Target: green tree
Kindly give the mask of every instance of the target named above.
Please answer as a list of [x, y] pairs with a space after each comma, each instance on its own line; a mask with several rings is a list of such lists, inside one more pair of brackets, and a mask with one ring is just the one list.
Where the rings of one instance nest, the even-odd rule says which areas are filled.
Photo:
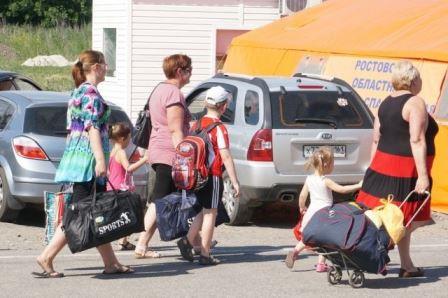
[[78, 26], [78, 27], [91, 21], [92, 0], [1, 0], [0, 9], [0, 15], [2, 16], [3, 22], [22, 25], [20, 24], [42, 25], [46, 27], [63, 26]]

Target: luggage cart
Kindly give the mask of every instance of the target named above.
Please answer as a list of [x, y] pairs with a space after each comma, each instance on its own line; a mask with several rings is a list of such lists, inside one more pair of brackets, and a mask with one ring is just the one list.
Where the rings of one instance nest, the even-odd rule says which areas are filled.
[[[317, 253], [327, 258], [332, 264], [329, 268], [327, 275], [327, 279], [330, 284], [333, 285], [339, 284], [342, 280], [343, 270], [347, 272], [348, 280], [349, 284], [354, 288], [360, 288], [364, 285], [365, 279], [364, 270], [354, 261], [350, 258], [349, 254], [341, 250], [337, 250], [329, 249], [321, 247], [317, 247], [313, 250]], [[410, 227], [409, 226], [420, 211], [426, 205], [430, 198], [431, 194], [427, 191], [424, 192], [426, 196], [422, 203], [410, 220], [406, 223], [405, 228]], [[399, 206], [400, 210], [403, 205], [411, 196], [415, 191], [411, 191]]]

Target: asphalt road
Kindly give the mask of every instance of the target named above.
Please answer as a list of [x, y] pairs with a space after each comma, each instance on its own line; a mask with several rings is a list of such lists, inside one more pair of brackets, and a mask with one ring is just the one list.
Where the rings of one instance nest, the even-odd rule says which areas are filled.
[[238, 227], [220, 226], [216, 232], [216, 238], [219, 242], [213, 254], [224, 262], [216, 267], [204, 267], [181, 260], [175, 242], [162, 242], [157, 239], [151, 244], [164, 255], [159, 259], [136, 260], [131, 252], [117, 252], [120, 261], [133, 267], [136, 272], [129, 275], [106, 276], [101, 274], [102, 263], [97, 252], [93, 249], [73, 256], [67, 249], [63, 250], [56, 260], [55, 265], [57, 269], [65, 273], [67, 277], [60, 279], [41, 279], [33, 277], [30, 273], [39, 269], [35, 262], [35, 258], [43, 248], [42, 242], [43, 230], [41, 213], [29, 212], [21, 216], [18, 224], [0, 223], [0, 297], [220, 297], [382, 297], [448, 297], [446, 290], [448, 286], [448, 263], [446, 257], [448, 253], [448, 216], [435, 214], [437, 224], [418, 230], [414, 236], [412, 250], [415, 263], [425, 268], [426, 276], [422, 278], [406, 279], [397, 278], [399, 263], [397, 249], [390, 252], [391, 262], [389, 268], [389, 274], [385, 277], [377, 275], [367, 274], [364, 287], [360, 289], [351, 288], [344, 273], [341, 284], [333, 286], [329, 284], [325, 273], [316, 273], [313, 269], [318, 257], [308, 253], [298, 260], [293, 270], [287, 269], [283, 262], [286, 251], [295, 244], [291, 230], [293, 223], [280, 214], [279, 218], [273, 220], [267, 216], [260, 215], [253, 225]]

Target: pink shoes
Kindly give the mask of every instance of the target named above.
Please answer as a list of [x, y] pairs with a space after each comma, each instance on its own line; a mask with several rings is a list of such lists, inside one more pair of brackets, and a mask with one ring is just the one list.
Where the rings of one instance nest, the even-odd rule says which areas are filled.
[[[286, 256], [285, 261], [285, 265], [290, 269], [292, 269], [296, 260], [298, 256], [294, 250], [290, 250]], [[324, 263], [319, 263], [314, 267], [316, 267], [315, 271], [320, 273], [325, 272], [326, 272], [329, 270], [329, 266]]]
[[323, 272], [327, 272], [329, 268], [325, 263], [318, 263], [316, 266], [316, 272], [320, 272], [319, 273]]

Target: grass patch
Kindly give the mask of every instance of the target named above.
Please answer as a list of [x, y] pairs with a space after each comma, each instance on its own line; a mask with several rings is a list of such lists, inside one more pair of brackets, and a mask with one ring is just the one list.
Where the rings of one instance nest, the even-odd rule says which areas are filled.
[[59, 91], [65, 91], [73, 89], [73, 83], [71, 75], [71, 67], [28, 67], [20, 65], [26, 60], [39, 55], [51, 55], [58, 54], [64, 56], [67, 60], [72, 61], [76, 60], [78, 54], [84, 50], [91, 48], [91, 24], [78, 28], [63, 27], [49, 28], [26, 26], [6, 26], [0, 27], [0, 69], [14, 71], [30, 77], [40, 85], [44, 90]]

